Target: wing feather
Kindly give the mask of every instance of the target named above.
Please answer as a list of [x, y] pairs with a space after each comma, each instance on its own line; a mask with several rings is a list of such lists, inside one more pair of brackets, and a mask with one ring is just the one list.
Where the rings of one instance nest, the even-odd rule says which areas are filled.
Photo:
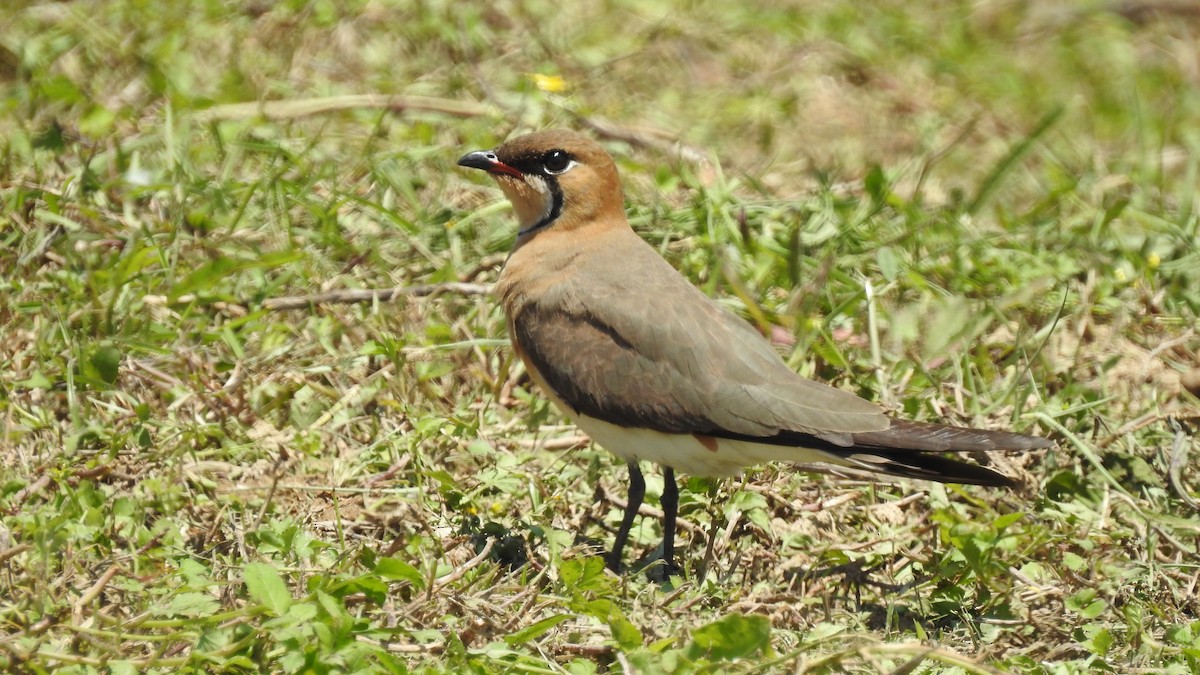
[[560, 286], [524, 303], [518, 315], [512, 317], [513, 337], [532, 366], [565, 403], [581, 413], [611, 423], [674, 433], [727, 433], [766, 438], [785, 431], [818, 435], [842, 446], [851, 442], [845, 434], [887, 430], [890, 421], [876, 405], [841, 390], [804, 378], [791, 371], [759, 332], [696, 289], [647, 246], [648, 258], [632, 262], [643, 273], [633, 278], [611, 269], [604, 284], [593, 284], [586, 303], [581, 301], [586, 291], [565, 280]]

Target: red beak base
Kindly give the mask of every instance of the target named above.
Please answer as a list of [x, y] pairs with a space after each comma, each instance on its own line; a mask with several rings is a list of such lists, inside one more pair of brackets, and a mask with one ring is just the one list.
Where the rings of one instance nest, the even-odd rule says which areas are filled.
[[493, 174], [504, 174], [523, 179], [523, 174], [518, 170], [500, 161], [494, 151], [476, 151], [466, 154], [457, 161], [459, 166], [484, 170]]

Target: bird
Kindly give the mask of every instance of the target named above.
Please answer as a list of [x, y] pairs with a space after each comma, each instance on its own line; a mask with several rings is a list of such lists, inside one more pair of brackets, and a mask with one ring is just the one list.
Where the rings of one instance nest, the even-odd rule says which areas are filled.
[[520, 227], [493, 291], [503, 305], [511, 346], [542, 393], [595, 442], [626, 462], [630, 477], [629, 496], [605, 566], [616, 572], [623, 570], [622, 555], [646, 491], [641, 461], [663, 467], [661, 559], [665, 575], [681, 573], [674, 550], [679, 500], [675, 472], [712, 478], [736, 476], [748, 467], [775, 461], [830, 464], [864, 470], [877, 475], [1010, 488], [1020, 483], [992, 469], [946, 456], [979, 451], [1027, 451], [1053, 447], [1049, 439], [1006, 431], [975, 429], [897, 418], [869, 400], [793, 372], [759, 331], [695, 287], [629, 226], [616, 162], [597, 141], [572, 130], [551, 129], [520, 135], [490, 150], [468, 152], [457, 165], [489, 173], [509, 201]]

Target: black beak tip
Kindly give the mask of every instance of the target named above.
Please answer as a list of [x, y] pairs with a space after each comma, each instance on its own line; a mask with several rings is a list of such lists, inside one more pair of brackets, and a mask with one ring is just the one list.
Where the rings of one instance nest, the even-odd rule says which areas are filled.
[[497, 162], [494, 153], [486, 151], [475, 151], [466, 154], [459, 159], [457, 163], [460, 166], [484, 170], [490, 170]]

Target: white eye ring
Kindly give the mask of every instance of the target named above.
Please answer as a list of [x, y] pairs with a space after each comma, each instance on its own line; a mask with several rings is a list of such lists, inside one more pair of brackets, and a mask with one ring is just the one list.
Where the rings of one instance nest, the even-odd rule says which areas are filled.
[[560, 170], [555, 171], [548, 168], [549, 167], [544, 167], [545, 173], [552, 175], [560, 175], [568, 171], [578, 164], [574, 159], [569, 160], [568, 164]]
[[[543, 171], [548, 175], [560, 175], [574, 167], [577, 163], [569, 154], [561, 150], [555, 150], [546, 154], [542, 162]], [[551, 168], [551, 164], [565, 159], [568, 161], [560, 169]]]

